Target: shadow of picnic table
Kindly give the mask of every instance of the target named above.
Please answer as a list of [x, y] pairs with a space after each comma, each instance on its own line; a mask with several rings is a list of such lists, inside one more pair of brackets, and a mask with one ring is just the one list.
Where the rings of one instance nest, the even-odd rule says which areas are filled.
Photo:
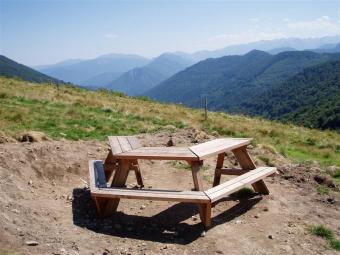
[[[73, 192], [72, 210], [73, 214], [73, 221], [75, 225], [79, 226], [98, 233], [120, 237], [152, 241], [163, 243], [167, 243], [188, 244], [200, 237], [204, 228], [197, 214], [198, 219], [194, 224], [188, 224], [183, 222], [198, 213], [197, 205], [185, 203], [178, 203], [171, 206], [165, 210], [153, 216], [148, 217], [137, 215], [130, 215], [123, 212], [116, 212], [110, 217], [101, 219], [97, 217], [95, 205], [91, 198], [89, 189], [85, 189], [75, 188]], [[260, 196], [252, 195], [246, 198], [240, 199], [239, 203], [213, 218], [210, 229], [216, 226], [230, 221], [249, 210], [263, 198]], [[229, 197], [220, 202], [234, 199]]]

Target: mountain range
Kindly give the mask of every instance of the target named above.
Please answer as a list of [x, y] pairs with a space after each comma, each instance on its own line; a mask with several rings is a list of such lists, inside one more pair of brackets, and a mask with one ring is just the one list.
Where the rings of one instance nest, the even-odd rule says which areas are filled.
[[104, 85], [100, 83], [103, 81], [101, 80], [93, 80], [93, 77], [99, 76], [101, 79], [108, 74], [115, 78], [127, 71], [133, 68], [137, 67], [142, 66], [149, 62], [149, 59], [137, 55], [115, 54], [110, 54], [106, 55], [100, 56], [94, 59], [87, 60], [65, 61], [47, 67], [37, 68], [40, 72], [66, 82], [70, 82], [79, 85], [89, 86], [89, 81], [93, 81], [90, 86], [96, 87]]
[[287, 38], [254, 42], [246, 44], [234, 45], [226, 47], [222, 49], [207, 51], [200, 51], [192, 53], [176, 52], [163, 54], [153, 59], [149, 59], [135, 55], [114, 54], [104, 55], [94, 59], [86, 60], [74, 59], [68, 60], [52, 65], [34, 67], [39, 71], [58, 79], [91, 88], [103, 87], [124, 92], [133, 95], [139, 94], [155, 86], [172, 75], [190, 65], [209, 58], [216, 58], [229, 55], [242, 55], [254, 49], [266, 51], [272, 54], [277, 54], [284, 51], [312, 49], [317, 49], [320, 53], [324, 47], [328, 50], [340, 41], [337, 36], [329, 37], [303, 39], [297, 38]]
[[193, 64], [192, 60], [179, 55], [169, 53], [165, 53], [154, 59], [149, 63], [143, 67], [135, 68], [123, 74], [117, 79], [115, 80], [106, 87], [111, 90], [123, 92], [129, 95], [138, 95], [143, 93], [152, 88], [161, 82], [178, 72]]

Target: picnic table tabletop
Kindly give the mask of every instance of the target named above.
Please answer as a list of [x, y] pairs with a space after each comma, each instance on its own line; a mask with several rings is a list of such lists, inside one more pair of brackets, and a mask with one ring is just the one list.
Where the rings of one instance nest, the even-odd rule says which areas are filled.
[[138, 140], [133, 136], [121, 137], [111, 136], [109, 139], [112, 155], [117, 159], [144, 159], [167, 160], [177, 160], [196, 161], [200, 161], [212, 156], [244, 146], [250, 144], [251, 140], [250, 138], [224, 138], [212, 140], [207, 142], [189, 147], [142, 147]]

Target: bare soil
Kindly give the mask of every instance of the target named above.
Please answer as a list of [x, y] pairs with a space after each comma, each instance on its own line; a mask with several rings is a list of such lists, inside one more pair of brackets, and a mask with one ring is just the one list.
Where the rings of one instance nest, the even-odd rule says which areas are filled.
[[[300, 165], [295, 165], [261, 146], [249, 149], [253, 157], [265, 154], [275, 158], [281, 174], [274, 177], [265, 178], [271, 193], [268, 197], [255, 194], [241, 199], [227, 197], [213, 208], [213, 225], [205, 234], [199, 219], [197, 207], [190, 204], [134, 200], [121, 200], [116, 214], [106, 219], [98, 219], [86, 183], [88, 179], [88, 159], [105, 159], [108, 147], [105, 142], [91, 141], [47, 141], [39, 143], [0, 143], [0, 254], [236, 254], [336, 254], [336, 251], [329, 249], [324, 239], [313, 236], [308, 232], [308, 226], [315, 224], [322, 224], [334, 230], [338, 238], [340, 234], [340, 213], [338, 192], [330, 195], [319, 195], [315, 188], [317, 184], [313, 179], [318, 170]], [[189, 190], [193, 187], [191, 172], [180, 165], [164, 161], [139, 161], [146, 188], [167, 188]], [[213, 137], [205, 136], [192, 136], [193, 130], [181, 130], [172, 135], [177, 146], [189, 145], [193, 141], [202, 141]], [[169, 138], [166, 132], [139, 136], [145, 146], [165, 146]], [[210, 188], [216, 159], [206, 161], [203, 174], [205, 187]], [[136, 185], [134, 174], [129, 175], [128, 186]], [[235, 164], [233, 157], [229, 154], [230, 164]], [[262, 165], [261, 161], [257, 160], [257, 164]]]

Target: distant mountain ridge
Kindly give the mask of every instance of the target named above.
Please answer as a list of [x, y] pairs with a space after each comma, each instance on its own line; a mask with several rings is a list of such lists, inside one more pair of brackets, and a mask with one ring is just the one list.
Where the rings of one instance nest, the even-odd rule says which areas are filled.
[[[142, 66], [149, 62], [150, 60], [137, 55], [117, 54], [108, 54], [106, 55], [100, 56], [94, 59], [79, 61], [75, 63], [64, 65], [66, 64], [60, 65], [60, 63], [39, 70], [47, 75], [69, 82], [80, 85], [88, 85], [87, 81], [98, 75], [111, 73], [112, 74], [121, 74], [133, 68], [137, 67]], [[105, 85], [98, 83], [92, 85], [96, 86], [101, 86]]]
[[285, 52], [274, 55], [261, 51], [255, 50], [243, 56], [229, 56], [213, 59], [208, 59], [200, 62], [176, 74], [144, 94], [154, 99], [166, 102], [180, 103], [192, 107], [202, 107], [204, 99], [208, 99], [209, 110], [219, 110], [231, 112], [242, 112], [241, 104], [247, 102], [252, 97], [262, 93], [283, 82], [297, 74], [305, 68], [332, 60], [336, 60], [340, 59], [340, 54], [321, 54], [305, 51], [297, 51]]
[[107, 86], [111, 90], [123, 92], [129, 95], [139, 95], [152, 88], [164, 80], [168, 78], [174, 74], [193, 64], [193, 61], [178, 55], [170, 53], [165, 53], [154, 59], [149, 63], [143, 67], [135, 68], [123, 74]]
[[54, 78], [50, 77], [31, 68], [16, 62], [2, 55], [0, 55], [0, 76], [4, 76], [10, 78], [15, 78], [15, 77], [19, 78], [23, 80], [34, 82], [45, 82], [60, 83], [61, 81]]

